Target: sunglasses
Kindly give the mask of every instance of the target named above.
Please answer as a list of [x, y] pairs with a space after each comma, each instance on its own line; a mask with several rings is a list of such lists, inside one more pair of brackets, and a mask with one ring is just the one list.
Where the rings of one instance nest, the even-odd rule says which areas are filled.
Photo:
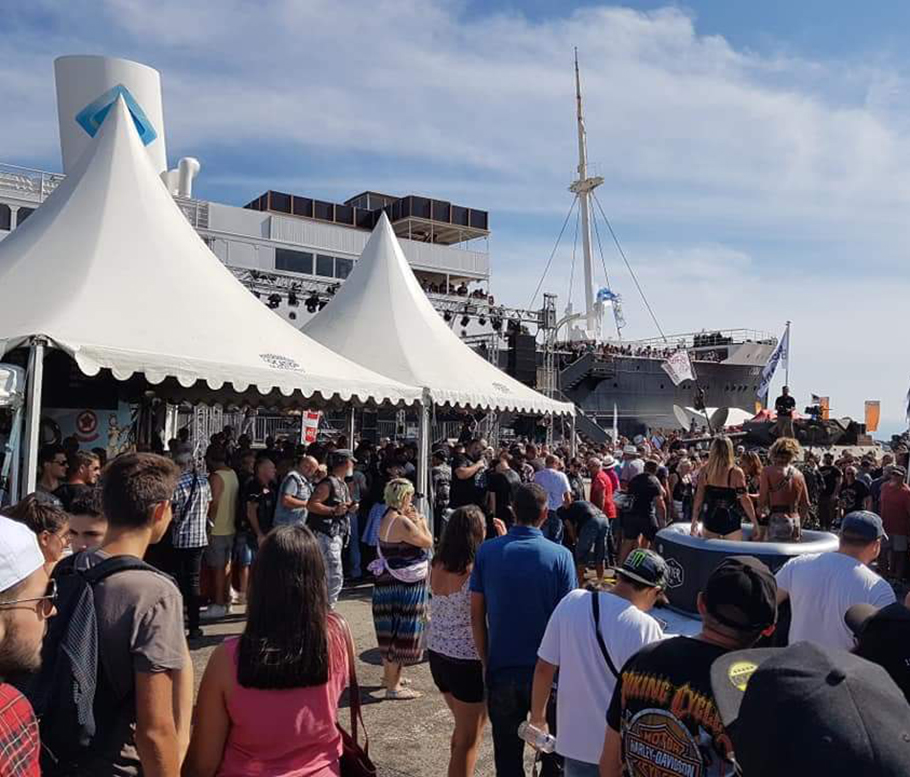
[[40, 602], [43, 610], [43, 614], [46, 618], [54, 608], [58, 593], [57, 581], [54, 579], [50, 579], [47, 586], [46, 593], [42, 596], [15, 600], [0, 603], [0, 608], [5, 608], [9, 609], [24, 604], [34, 602]]

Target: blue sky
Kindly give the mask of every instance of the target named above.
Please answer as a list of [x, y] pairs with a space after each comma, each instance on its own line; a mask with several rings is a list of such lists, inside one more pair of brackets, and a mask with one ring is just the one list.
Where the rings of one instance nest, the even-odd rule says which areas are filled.
[[[341, 200], [365, 188], [428, 194], [491, 210], [493, 293], [508, 304], [527, 305], [571, 202], [567, 189], [575, 163], [572, 46], [580, 47], [591, 160], [606, 182], [598, 194], [666, 331], [745, 326], [779, 333], [786, 319], [793, 319], [792, 382], [797, 395], [830, 394], [836, 414], [861, 416], [863, 399], [881, 399], [887, 427], [900, 426], [910, 370], [903, 313], [910, 291], [906, 269], [910, 204], [909, 3], [796, 2], [578, 3], [423, 0], [222, 2], [113, 0], [36, 0], [4, 8], [0, 30], [0, 161], [59, 170], [52, 62], [61, 53], [98, 53], [138, 59], [162, 71], [169, 159], [192, 153], [204, 163], [196, 193], [215, 200], [242, 204], [269, 187]], [[604, 247], [612, 284], [624, 297], [629, 337], [657, 334], [614, 250]], [[571, 271], [573, 222], [546, 283], [565, 303]]]

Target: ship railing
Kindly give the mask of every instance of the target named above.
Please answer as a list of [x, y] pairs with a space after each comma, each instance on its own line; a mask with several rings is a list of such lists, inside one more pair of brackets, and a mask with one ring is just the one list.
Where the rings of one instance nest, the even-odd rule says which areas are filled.
[[693, 332], [667, 335], [666, 339], [658, 337], [623, 342], [622, 345], [637, 349], [651, 347], [659, 350], [684, 348], [708, 348], [721, 347], [725, 345], [739, 345], [745, 343], [756, 343], [768, 345], [777, 345], [777, 338], [772, 334], [758, 330], [743, 328], [736, 329], [715, 329]]
[[18, 198], [38, 203], [42, 203], [64, 179], [63, 175], [5, 163], [0, 163], [0, 190]]

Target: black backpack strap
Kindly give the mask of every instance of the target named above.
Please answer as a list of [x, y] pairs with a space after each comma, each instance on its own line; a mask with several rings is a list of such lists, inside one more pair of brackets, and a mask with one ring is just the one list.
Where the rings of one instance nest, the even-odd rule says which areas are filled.
[[619, 674], [611, 659], [601, 633], [599, 624], [600, 618], [599, 599], [599, 595], [596, 591], [591, 593], [591, 602], [595, 635], [600, 649], [608, 668], [615, 678], [619, 679]]
[[136, 557], [127, 555], [119, 555], [105, 559], [87, 569], [78, 570], [86, 581], [93, 586], [102, 580], [114, 574], [125, 571], [146, 571], [165, 576], [160, 570]]

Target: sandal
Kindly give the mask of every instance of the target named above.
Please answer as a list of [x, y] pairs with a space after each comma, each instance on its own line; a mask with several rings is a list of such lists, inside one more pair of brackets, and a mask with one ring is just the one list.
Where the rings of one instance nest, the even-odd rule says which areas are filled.
[[385, 698], [388, 700], [411, 700], [420, 698], [424, 695], [415, 689], [407, 687], [403, 687], [397, 690], [386, 690]]

